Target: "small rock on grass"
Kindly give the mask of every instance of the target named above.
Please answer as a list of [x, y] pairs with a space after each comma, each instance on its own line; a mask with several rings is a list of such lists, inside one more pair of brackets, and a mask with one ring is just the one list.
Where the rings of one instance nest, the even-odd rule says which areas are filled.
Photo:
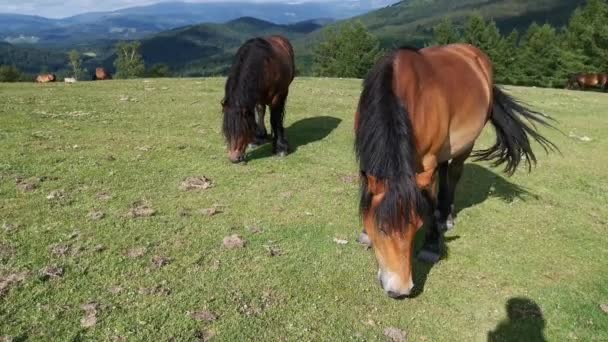
[[600, 309], [606, 314], [608, 314], [608, 303], [602, 303], [604, 304], [600, 304]]
[[203, 311], [198, 311], [192, 312], [188, 315], [192, 318], [197, 321], [204, 322], [211, 322], [217, 320], [217, 317], [213, 312], [205, 310], [201, 310]]
[[233, 234], [233, 235], [225, 237], [223, 240], [223, 246], [228, 249], [237, 249], [244, 248], [246, 244], [246, 241], [242, 239], [242, 237], [236, 234]]
[[344, 245], [348, 244], [348, 241], [343, 239], [335, 238], [333, 240], [336, 244], [340, 245]]
[[392, 327], [391, 327], [384, 329], [384, 335], [387, 337], [389, 341], [396, 342], [407, 342], [407, 333], [404, 331], [400, 329]]
[[56, 190], [52, 191], [45, 197], [49, 200], [57, 200], [65, 197], [65, 192], [62, 190]]
[[106, 214], [100, 211], [91, 211], [87, 216], [90, 220], [94, 221], [98, 221], [104, 218]]

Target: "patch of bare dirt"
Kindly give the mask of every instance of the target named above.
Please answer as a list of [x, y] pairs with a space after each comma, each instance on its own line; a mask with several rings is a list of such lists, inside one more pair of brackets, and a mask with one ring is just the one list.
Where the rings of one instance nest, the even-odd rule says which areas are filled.
[[153, 209], [147, 202], [143, 201], [138, 201], [133, 203], [131, 209], [127, 212], [126, 216], [129, 218], [135, 218], [150, 217], [156, 214], [156, 210]]
[[0, 299], [13, 287], [19, 284], [25, 280], [29, 272], [25, 272], [12, 273], [4, 275], [0, 275]]
[[70, 250], [71, 246], [66, 244], [54, 244], [49, 247], [50, 252], [53, 256], [58, 257], [63, 257], [67, 255]]
[[200, 214], [206, 216], [211, 217], [216, 215], [222, 213], [222, 212], [217, 205], [212, 206], [214, 207], [202, 209], [200, 210]]
[[97, 322], [97, 318], [99, 306], [98, 304], [94, 302], [90, 302], [82, 305], [81, 308], [85, 313], [83, 318], [82, 318], [80, 322], [82, 327], [87, 329], [95, 326]]
[[116, 295], [117, 294], [121, 293], [123, 290], [123, 288], [119, 286], [113, 286], [109, 288], [109, 292]]
[[45, 267], [39, 271], [40, 277], [43, 280], [55, 279], [63, 277], [64, 273], [64, 268], [56, 265], [52, 265]]
[[268, 244], [263, 246], [267, 251], [270, 257], [280, 256], [282, 255], [282, 251], [274, 242], [270, 241], [269, 242]]
[[31, 192], [37, 189], [42, 181], [42, 179], [37, 177], [27, 178], [29, 179], [25, 179], [18, 177], [20, 178], [16, 178], [16, 186], [19, 191], [26, 192]]
[[346, 175], [343, 175], [339, 177], [342, 183], [349, 184], [356, 184], [358, 181], [359, 180], [359, 176], [354, 174], [350, 174]]
[[101, 211], [93, 211], [88, 213], [87, 218], [92, 221], [98, 221], [104, 218], [105, 217], [105, 213]]
[[253, 225], [251, 226], [246, 226], [247, 230], [253, 234], [259, 234], [263, 233], [263, 228], [262, 228], [257, 225]]
[[194, 336], [198, 341], [205, 342], [211, 341], [215, 336], [217, 334], [211, 330], [199, 330], [195, 332]]
[[195, 320], [201, 322], [212, 322], [216, 320], [217, 320], [217, 315], [210, 311], [204, 310], [200, 311], [197, 311], [189, 313], [189, 316]]
[[140, 288], [139, 293], [139, 294], [143, 295], [164, 296], [168, 296], [171, 294], [171, 290], [163, 284], [160, 284], [153, 287], [147, 288]]
[[154, 268], [161, 268], [169, 264], [170, 263], [170, 259], [166, 257], [160, 256], [157, 255], [152, 258], [152, 264]]
[[206, 190], [214, 186], [213, 182], [208, 178], [204, 176], [196, 176], [194, 177], [189, 177], [182, 181], [179, 187], [181, 191], [199, 191]]
[[107, 248], [103, 245], [101, 244], [97, 244], [99, 245], [94, 246], [94, 251], [99, 253], [105, 251], [106, 249]]
[[223, 246], [228, 249], [237, 249], [244, 248], [246, 244], [246, 242], [241, 236], [237, 234], [234, 234], [223, 238]]
[[110, 193], [106, 192], [100, 192], [96, 194], [97, 201], [98, 200], [103, 201], [107, 201], [111, 199], [112, 197]]
[[390, 340], [388, 341], [397, 342], [407, 342], [408, 338], [407, 337], [407, 333], [403, 330], [397, 328], [391, 327], [384, 329], [384, 335]]
[[63, 190], [56, 190], [52, 191], [45, 197], [49, 200], [59, 200], [65, 198], [65, 191]]
[[608, 303], [603, 303], [605, 304], [600, 304], [600, 309], [606, 314], [608, 314]]
[[11, 232], [15, 231], [21, 227], [19, 224], [15, 224], [4, 222], [2, 226], [3, 230], [8, 233], [9, 232]]
[[14, 254], [15, 253], [15, 249], [9, 245], [7, 244], [0, 243], [0, 260], [3, 260], [11, 258]]
[[145, 255], [146, 251], [146, 248], [144, 247], [135, 247], [126, 251], [125, 255], [130, 258], [133, 259], [139, 258]]

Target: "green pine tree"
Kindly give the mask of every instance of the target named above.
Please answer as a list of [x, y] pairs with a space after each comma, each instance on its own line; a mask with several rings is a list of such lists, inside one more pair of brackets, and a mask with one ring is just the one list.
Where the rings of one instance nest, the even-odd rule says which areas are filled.
[[433, 28], [433, 40], [432, 45], [444, 45], [458, 42], [461, 40], [460, 35], [457, 29], [453, 26], [452, 21], [448, 18], [446, 18]]
[[359, 22], [343, 25], [338, 28], [329, 29], [324, 36], [324, 40], [314, 49], [314, 72], [316, 76], [335, 77], [363, 78], [371, 68], [379, 57], [383, 52], [380, 48], [379, 40], [374, 36], [370, 34], [363, 24]]

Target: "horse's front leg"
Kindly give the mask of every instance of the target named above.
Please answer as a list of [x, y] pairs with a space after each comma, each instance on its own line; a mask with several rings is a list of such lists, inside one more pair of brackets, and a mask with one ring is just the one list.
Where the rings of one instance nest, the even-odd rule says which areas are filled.
[[265, 120], [266, 106], [263, 104], [258, 104], [256, 107], [255, 116], [256, 122], [256, 126], [255, 141], [250, 146], [255, 147], [262, 145], [267, 142], [268, 135], [265, 124]]
[[289, 152], [289, 145], [285, 135], [283, 121], [284, 123], [285, 105], [288, 94], [287, 92], [284, 94], [275, 96], [272, 102], [271, 109], [271, 123], [273, 135], [273, 153], [281, 157], [286, 156]]

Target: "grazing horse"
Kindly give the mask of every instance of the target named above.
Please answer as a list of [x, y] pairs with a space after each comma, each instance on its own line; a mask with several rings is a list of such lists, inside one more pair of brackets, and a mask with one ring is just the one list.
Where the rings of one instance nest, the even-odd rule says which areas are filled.
[[267, 135], [264, 123], [265, 106], [269, 106], [271, 118], [273, 153], [283, 157], [289, 153], [289, 147], [285, 134], [283, 125], [286, 99], [289, 91], [289, 87], [295, 76], [294, 52], [291, 44], [286, 38], [279, 36], [271, 36], [267, 38], [258, 38], [250, 39], [241, 46], [237, 52], [225, 86], [225, 96], [221, 103], [223, 108], [223, 133], [227, 141], [230, 161], [237, 163], [245, 160], [245, 152], [248, 145], [254, 141], [258, 143], [263, 142]]
[[93, 76], [93, 80], [110, 80], [112, 79], [112, 75], [108, 72], [107, 72], [105, 68], [101, 67], [97, 67]]
[[530, 137], [537, 141], [546, 151], [555, 149], [554, 145], [525, 122], [551, 126], [540, 113], [528, 109], [493, 84], [493, 71], [491, 61], [482, 51], [470, 45], [455, 44], [421, 49], [402, 48], [381, 59], [370, 72], [366, 78], [355, 119], [355, 148], [360, 166], [361, 196], [360, 207], [364, 228], [360, 241], [368, 241], [373, 248], [379, 265], [378, 278], [383, 288], [390, 297], [399, 298], [409, 295], [414, 287], [412, 275], [413, 244], [416, 233], [423, 224], [423, 217], [428, 213], [429, 227], [424, 246], [419, 258], [429, 262], [437, 262], [442, 254], [444, 232], [453, 226], [455, 188], [462, 174], [465, 160], [472, 154], [474, 143], [489, 120], [495, 128], [497, 138], [496, 143], [488, 149], [476, 152], [477, 160], [493, 160], [495, 166], [505, 164], [505, 172], [513, 174], [522, 160], [527, 162], [529, 171], [536, 160], [531, 144]]
[[584, 74], [576, 74], [571, 76], [568, 81], [566, 85], [566, 89], [573, 89], [578, 88], [584, 90], [588, 88], [592, 88], [599, 87], [604, 90], [608, 90], [608, 75], [601, 73], [598, 74], [594, 73], [588, 73]]
[[36, 83], [45, 83], [54, 82], [56, 81], [56, 77], [55, 74], [51, 73], [47, 74], [42, 74], [37, 76], [35, 80]]

